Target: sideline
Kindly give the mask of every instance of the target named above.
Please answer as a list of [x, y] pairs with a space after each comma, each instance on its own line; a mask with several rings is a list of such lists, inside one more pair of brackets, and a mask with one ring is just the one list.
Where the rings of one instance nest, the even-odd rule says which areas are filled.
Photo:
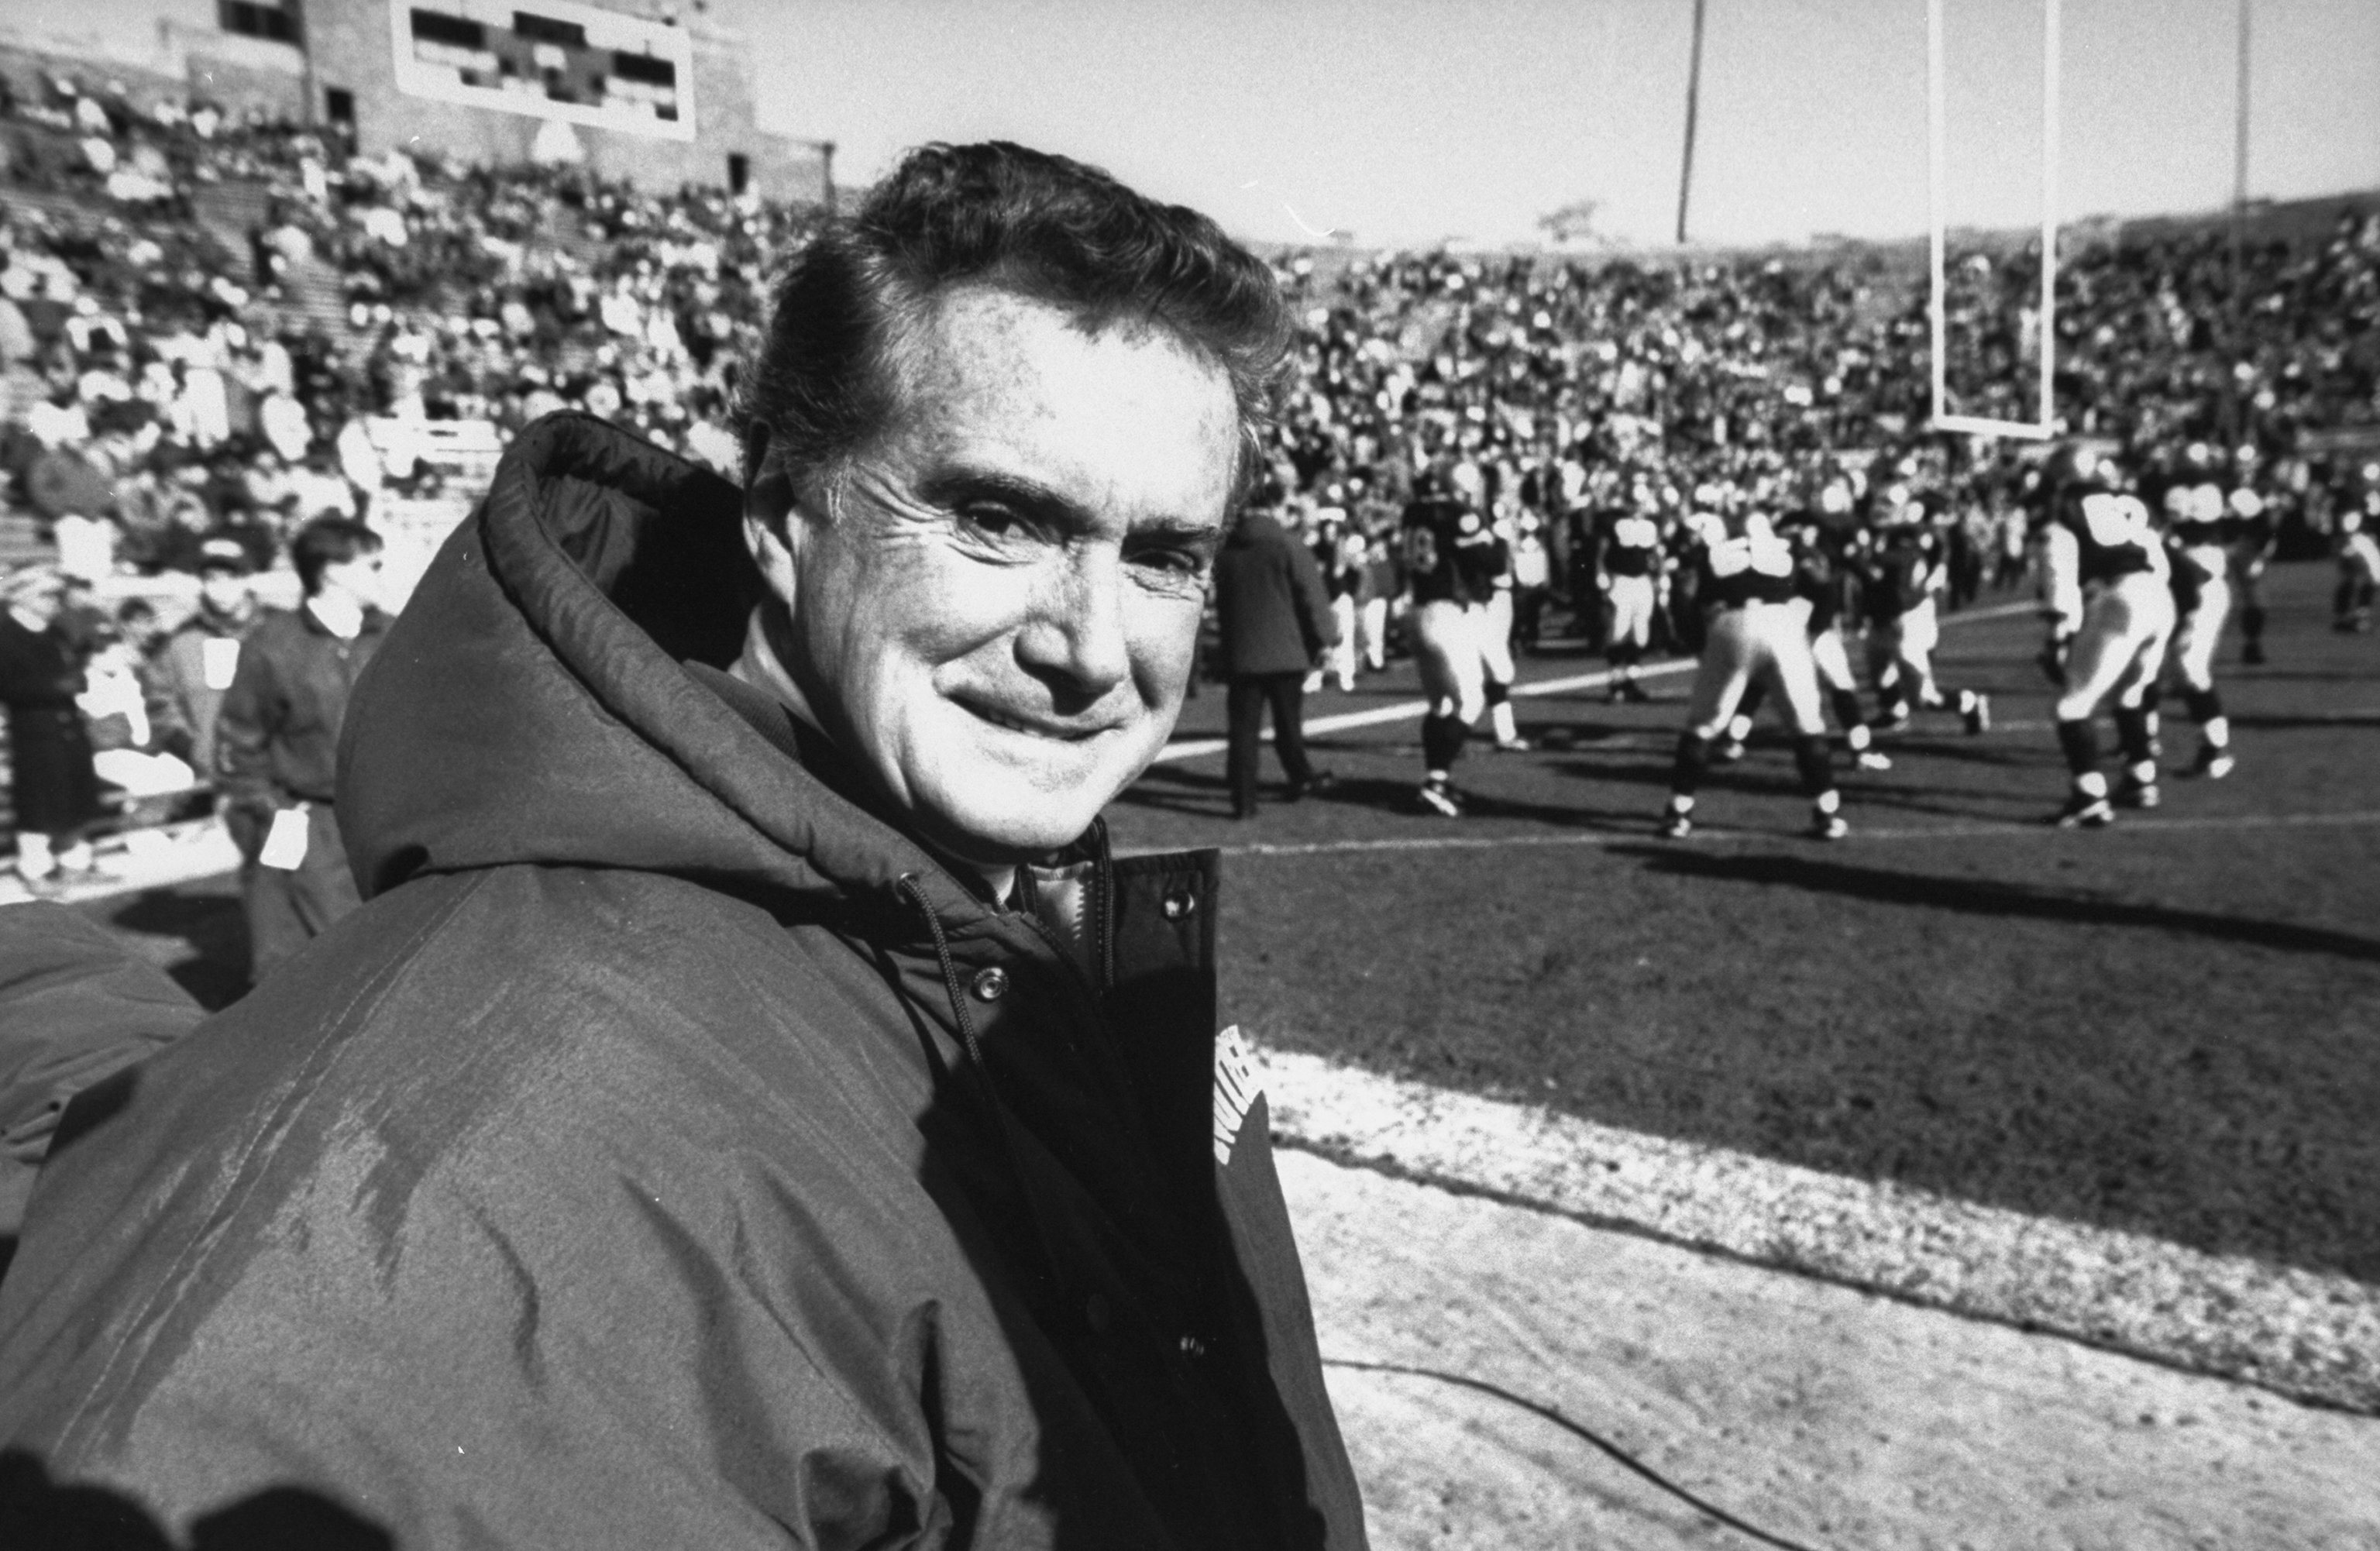
[[[1216, 847], [1223, 856], [1295, 856], [1374, 853], [1489, 850], [1643, 843], [1658, 839], [1649, 823], [1633, 829], [1578, 833], [1415, 837], [1290, 843], [1253, 842]], [[2258, 814], [2186, 818], [2123, 818], [2099, 834], [2254, 831], [2267, 830], [2380, 827], [2380, 810], [2346, 810], [2326, 813]], [[2054, 837], [2073, 832], [2039, 820], [1958, 821], [1933, 827], [1853, 827], [1844, 839], [1828, 843], [1828, 850], [1860, 842], [1898, 842], [2025, 836]], [[1661, 842], [1683, 853], [1708, 842], [1791, 840], [1803, 838], [1799, 830], [1698, 825], [1690, 839]]]
[[1266, 1045], [1259, 1036], [1249, 1044], [1277, 1134], [1289, 1143], [1336, 1159], [1514, 1202], [1758, 1265], [1776, 1266], [2011, 1326], [2044, 1327], [2068, 1337], [2369, 1412], [2380, 1405], [2380, 1289], [2341, 1275], [2196, 1250], [2135, 1231], [2027, 1214], [1898, 1183], [1842, 1176], [1743, 1152], [1612, 1127], [1544, 1108], [1453, 1092]]
[[[1307, 720], [1302, 730], [1308, 735], [1419, 718], [1427, 710], [1428, 700], [1416, 699], [1388, 706]], [[1587, 673], [1512, 685], [1510, 693], [1513, 698], [1551, 696], [1604, 687], [1612, 680], [1610, 669]], [[2039, 612], [2039, 603], [2027, 601], [1964, 611], [1944, 617], [1941, 628]], [[1224, 752], [1229, 745], [1223, 738], [1196, 738], [1170, 744], [1151, 763], [1166, 763]], [[1690, 673], [1698, 666], [1697, 659], [1682, 658], [1638, 669], [1638, 678], [1652, 678]]]

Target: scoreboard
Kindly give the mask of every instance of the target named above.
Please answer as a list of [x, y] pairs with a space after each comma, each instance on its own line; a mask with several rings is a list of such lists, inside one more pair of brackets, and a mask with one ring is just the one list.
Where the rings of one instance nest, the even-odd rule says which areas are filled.
[[524, 6], [499, 0], [388, 0], [397, 89], [411, 95], [657, 139], [691, 141], [696, 138], [692, 38], [681, 28], [560, 0], [531, 0]]

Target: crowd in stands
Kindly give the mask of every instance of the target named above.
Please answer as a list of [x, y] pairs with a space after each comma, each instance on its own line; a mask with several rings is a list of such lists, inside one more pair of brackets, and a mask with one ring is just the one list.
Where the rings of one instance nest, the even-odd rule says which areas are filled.
[[[104, 594], [125, 578], [196, 575], [209, 547], [237, 546], [250, 571], [283, 570], [297, 528], [322, 515], [375, 520], [397, 503], [468, 503], [472, 480], [407, 439], [404, 427], [482, 423], [500, 438], [553, 409], [578, 407], [733, 474], [735, 368], [758, 338], [771, 261], [799, 243], [817, 214], [715, 189], [640, 192], [571, 166], [462, 167], [429, 155], [357, 156], [333, 130], [245, 119], [198, 102], [136, 106], [119, 87], [58, 79], [0, 103], [0, 503], [32, 528], [68, 588]], [[1396, 587], [1388, 538], [1425, 469], [1467, 462], [1542, 576], [1520, 622], [1534, 639], [1547, 604], [1580, 603], [1592, 513], [1626, 503], [1678, 525], [1713, 483], [1815, 503], [1829, 485], [1861, 494], [1875, 477], [1926, 483], [1957, 539], [1969, 589], [2022, 563], [2018, 445], [1929, 433], [1925, 269], [1884, 250], [1851, 248], [1754, 256], [1577, 260], [1448, 254], [1287, 256], [1280, 270], [1304, 320], [1274, 484], [1283, 512], [1320, 540], [1334, 575], [1364, 575], [1365, 607]], [[2074, 431], [2136, 445], [2192, 437], [2251, 449], [2281, 525], [2321, 533], [2346, 471], [2309, 454], [2303, 432], [2380, 419], [2380, 213], [2348, 214], [2322, 243], [2249, 242], [2237, 270], [2221, 229], [2082, 244], [2060, 258], [2058, 403]], [[2021, 248], [1968, 251], [1953, 265], [1949, 331], [1963, 410], [2029, 419], [2039, 254]], [[80, 625], [91, 651], [176, 623], [152, 617]]]

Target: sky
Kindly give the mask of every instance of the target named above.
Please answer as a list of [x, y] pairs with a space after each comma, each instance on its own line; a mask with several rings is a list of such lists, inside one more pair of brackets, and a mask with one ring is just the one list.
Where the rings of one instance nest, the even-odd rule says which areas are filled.
[[[1632, 245], [1667, 243], [1674, 228], [1694, 0], [712, 0], [749, 37], [762, 126], [837, 144], [837, 181], [863, 185], [887, 170], [903, 147], [931, 139], [1010, 139], [1095, 162], [1149, 193], [1205, 209], [1244, 239], [1310, 242], [1339, 231], [1363, 246], [1532, 241], [1541, 216], [1582, 200], [1598, 200], [1597, 229]], [[1927, 228], [1925, 0], [1708, 0], [1689, 236], [1706, 243], [1797, 241], [1820, 233], [1891, 238]], [[2064, 0], [2059, 219], [2220, 208], [2232, 193], [2238, 0]], [[2380, 187], [2380, 0], [2252, 0], [2249, 195], [2281, 199]], [[1946, 219], [1951, 225], [2022, 226], [2041, 220], [2042, 0], [1946, 0]]]

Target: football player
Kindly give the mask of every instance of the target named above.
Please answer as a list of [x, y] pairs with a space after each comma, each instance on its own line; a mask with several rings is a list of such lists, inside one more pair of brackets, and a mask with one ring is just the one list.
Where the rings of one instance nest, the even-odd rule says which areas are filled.
[[[2253, 491], [2242, 488], [2227, 491], [2217, 474], [2217, 454], [2206, 443], [2193, 441], [2182, 450], [2178, 469], [2165, 480], [2157, 501], [2165, 524], [2177, 618], [2169, 660], [2188, 709], [2200, 730], [2201, 742], [2189, 773], [2217, 780], [2230, 773], [2237, 761], [2229, 747], [2229, 725], [2213, 680], [2213, 658], [2231, 605], [2232, 551], [2243, 521], [2262, 515], [2263, 507]], [[2157, 789], [2153, 782], [2129, 788], [2129, 800], [2136, 806], [2154, 806]], [[2147, 701], [2154, 716], [2155, 690], [2153, 685]]]
[[[1906, 728], [1913, 706], [1939, 709], [1949, 705], [1937, 679], [1931, 657], [1939, 641], [1938, 598], [1948, 582], [1948, 549], [1938, 515], [1939, 497], [1896, 484], [1878, 493], [1878, 516], [1871, 534], [1862, 588], [1869, 622], [1868, 641], [1871, 673], [1882, 702], [1880, 717], [1885, 731]], [[1973, 736], [1989, 729], [1989, 698], [1964, 687], [1957, 694], [1957, 709], [1967, 733]]]
[[[1843, 741], [1862, 770], [1890, 769], [1891, 758], [1875, 746], [1873, 731], [1863, 715], [1860, 693], [1840, 628], [1844, 586], [1850, 568], [1842, 546], [1853, 503], [1848, 487], [1837, 481], [1822, 491], [1817, 513], [1796, 513], [1784, 529], [1795, 554], [1794, 595], [1789, 605], [1801, 611], [1820, 689], [1843, 731]], [[1714, 756], [1730, 763], [1742, 758], [1766, 685], [1756, 679], [1748, 688]]]
[[2232, 486], [2228, 500], [2233, 510], [2234, 530], [2230, 550], [2231, 574], [2242, 636], [2241, 662], [2258, 666], [2267, 660], [2262, 640], [2267, 617], [2260, 583], [2277, 545], [2278, 528], [2274, 503], [2256, 490], [2259, 454], [2254, 442], [2242, 442], [2236, 454]]
[[2093, 720], [2103, 704], [2111, 704], [2126, 769], [2120, 797], [2145, 806], [2143, 789], [2154, 790], [2156, 767], [2147, 692], [2157, 679], [2176, 618], [2166, 549], [2140, 499], [2124, 489], [2122, 470], [2095, 450], [2076, 442], [2059, 449], [2042, 482], [2036, 516], [2044, 530], [2046, 606], [2053, 631], [2043, 659], [2063, 680], [2054, 709], [2058, 736], [2070, 776], [2070, 796], [2053, 819], [2060, 827], [2103, 827], [2115, 819]]
[[1673, 839], [1691, 834], [1697, 791], [1715, 745], [1752, 683], [1765, 679], [1785, 707], [1794, 737], [1796, 764], [1812, 807], [1810, 832], [1819, 840], [1839, 840], [1848, 831], [1834, 778], [1803, 610], [1794, 607], [1795, 561], [1791, 545], [1775, 530], [1771, 515], [1726, 492], [1712, 510], [1698, 510], [1691, 519], [1696, 533], [1697, 600], [1705, 611], [1705, 636], [1687, 720], [1674, 756], [1671, 794], [1659, 824], [1661, 834]]
[[[1495, 748], [1507, 751], [1525, 751], [1533, 745], [1519, 733], [1509, 695], [1517, 676], [1512, 647], [1516, 618], [1513, 524], [1509, 514], [1497, 515], [1488, 526], [1492, 546], [1487, 559], [1490, 577], [1478, 630], [1483, 695], [1489, 715]], [[1500, 509], [1488, 495], [1476, 467], [1466, 463], [1454, 469], [1454, 484], [1459, 494], [1474, 511]]]
[[2340, 576], [2334, 601], [2334, 629], [2343, 632], [2367, 632], [2372, 629], [2374, 590], [2380, 587], [2380, 544], [2375, 544], [2375, 529], [2380, 529], [2380, 460], [2362, 465], [2346, 497], [2338, 503], [2335, 522], [2335, 548]]
[[1657, 502], [1645, 475], [1633, 477], [1624, 503], [1609, 507], [1599, 515], [1595, 537], [1596, 588], [1603, 599], [1605, 657], [1609, 669], [1608, 698], [1641, 702], [1648, 698], [1637, 679], [1641, 663], [1649, 648], [1666, 556]]
[[1487, 707], [1486, 661], [1487, 604], [1501, 564], [1497, 541], [1484, 515], [1462, 497], [1455, 483], [1435, 469], [1415, 479], [1415, 496], [1404, 511], [1401, 534], [1411, 602], [1408, 615], [1423, 691], [1429, 704], [1421, 726], [1426, 777], [1417, 795], [1424, 807], [1451, 818], [1463, 813], [1465, 798], [1451, 781], [1472, 726]]

